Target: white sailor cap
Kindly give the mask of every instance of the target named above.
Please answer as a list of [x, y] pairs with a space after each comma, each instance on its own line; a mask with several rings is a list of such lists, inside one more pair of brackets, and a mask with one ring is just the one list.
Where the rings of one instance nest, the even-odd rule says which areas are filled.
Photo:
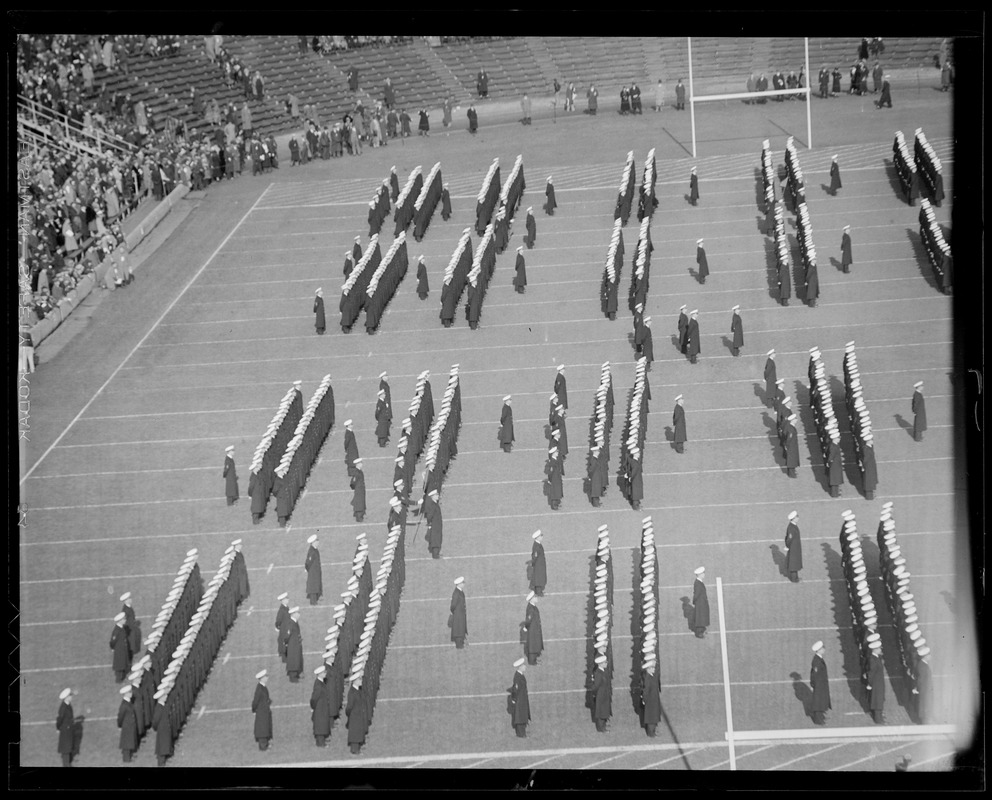
[[314, 675], [320, 676], [326, 673], [326, 667], [324, 664], [320, 664], [319, 666], [314, 669]]
[[122, 612], [117, 614], [116, 614], [114, 618], [115, 623], [123, 622], [126, 618], [126, 615]]
[[300, 611], [300, 607], [299, 606], [295, 606], [289, 609], [289, 611], [290, 615], [295, 614], [299, 612]]
[[318, 542], [316, 534], [309, 536], [306, 543], [310, 544], [314, 544]]
[[515, 668], [519, 668], [525, 665], [526, 661], [526, 658], [521, 658], [512, 663]]
[[526, 597], [527, 602], [529, 603], [533, 601], [536, 597], [536, 593], [534, 591], [530, 591]]
[[195, 548], [190, 549], [192, 550], [187, 551], [187, 557], [190, 558], [194, 557], [198, 554], [198, 550]]
[[699, 576], [703, 575], [705, 571], [705, 567], [699, 566], [694, 572], [695, 575]]
[[823, 642], [821, 641], [816, 641], [812, 646], [813, 653], [814, 652], [816, 652], [822, 649], [823, 649]]
[[454, 585], [459, 585], [464, 583], [464, 577], [460, 576], [454, 580]]
[[288, 592], [284, 592], [276, 597], [280, 601], [287, 600], [289, 596]]
[[923, 385], [923, 381], [919, 381], [914, 384], [914, 388], [921, 388]]

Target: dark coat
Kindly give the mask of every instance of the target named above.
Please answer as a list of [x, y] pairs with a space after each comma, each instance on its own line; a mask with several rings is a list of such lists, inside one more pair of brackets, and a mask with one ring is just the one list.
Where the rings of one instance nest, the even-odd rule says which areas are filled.
[[525, 261], [522, 253], [518, 253], [516, 257], [515, 268], [515, 273], [512, 284], [515, 288], [521, 288], [526, 287], [527, 283]]
[[733, 339], [732, 343], [734, 347], [738, 348], [742, 347], [744, 342], [743, 337], [743, 329], [741, 317], [737, 314], [733, 314], [732, 321], [731, 331], [733, 335]]
[[467, 620], [466, 601], [464, 593], [461, 589], [455, 588], [452, 595], [450, 606], [451, 622], [450, 626], [451, 630], [451, 641], [454, 641], [467, 635]]
[[785, 539], [785, 545], [787, 550], [786, 561], [786, 570], [798, 572], [803, 568], [801, 539], [800, 530], [795, 523], [790, 522], [787, 528]]
[[544, 646], [543, 634], [540, 613], [539, 609], [534, 605], [528, 602], [527, 606], [525, 619], [523, 624], [526, 635], [526, 639], [524, 647], [525, 651], [528, 655], [539, 655], [543, 652]]
[[152, 726], [156, 733], [156, 738], [155, 753], [159, 756], [172, 756], [174, 749], [174, 742], [170, 715], [170, 711], [161, 703], [157, 703], [153, 712]]
[[528, 249], [532, 248], [536, 240], [536, 223], [532, 214], [528, 213], [525, 220], [526, 235], [523, 239], [527, 245]]
[[446, 221], [450, 218], [452, 212], [449, 189], [445, 188], [442, 188], [441, 197], [441, 211], [442, 219]]
[[927, 420], [924, 396], [919, 391], [915, 391], [912, 400], [912, 405], [911, 409], [915, 416], [914, 425], [916, 433], [921, 433], [927, 430]]
[[500, 428], [498, 434], [498, 439], [501, 445], [512, 443], [514, 440], [514, 435], [512, 409], [509, 405], [504, 404], [501, 411]]
[[425, 264], [422, 261], [418, 263], [417, 274], [417, 292], [421, 299], [425, 298], [429, 292], [428, 276]]
[[331, 731], [331, 720], [328, 688], [326, 682], [317, 678], [314, 683], [310, 701], [312, 712], [311, 717], [313, 725], [313, 735], [318, 736], [329, 736]]
[[121, 626], [115, 625], [112, 634], [109, 645], [113, 652], [113, 668], [115, 672], [122, 672], [130, 669], [131, 659], [131, 655], [126, 630]]
[[350, 486], [355, 491], [351, 503], [356, 515], [364, 514], [366, 510], [366, 494], [364, 473], [360, 470], [356, 470], [352, 478]]
[[701, 348], [699, 338], [699, 329], [698, 320], [694, 319], [690, 319], [687, 331], [687, 337], [686, 354], [690, 356], [697, 355], [701, 352]]
[[325, 331], [326, 325], [323, 297], [315, 297], [313, 309], [315, 316], [315, 329], [319, 332]]
[[526, 677], [517, 671], [514, 675], [513, 684], [508, 690], [510, 696], [509, 701], [510, 705], [511, 725], [527, 724], [531, 718]]
[[687, 441], [685, 419], [684, 407], [680, 405], [676, 404], [673, 415], [673, 420], [674, 442], [679, 443]]
[[861, 453], [862, 459], [862, 469], [865, 492], [873, 492], [877, 486], [878, 481], [877, 476], [877, 469], [874, 448], [870, 446], [864, 446]]
[[832, 441], [830, 441], [827, 460], [828, 480], [829, 485], [834, 486], [838, 486], [843, 484], [843, 471], [840, 447]]
[[776, 363], [772, 357], [767, 358], [764, 370], [765, 388], [766, 397], [771, 400], [775, 395], [777, 376], [777, 368]]
[[831, 709], [829, 685], [826, 664], [819, 655], [814, 655], [811, 665], [810, 681], [812, 696], [809, 711], [814, 712], [822, 712]]
[[818, 298], [819, 292], [818, 274], [815, 265], [810, 265], [806, 274], [806, 289], [805, 300], [809, 301]]
[[546, 493], [551, 501], [561, 500], [563, 496], [562, 478], [559, 463], [556, 459], [549, 459], [545, 468], [545, 473], [547, 476], [547, 486]]
[[710, 613], [706, 588], [701, 580], [695, 579], [693, 587], [694, 627], [705, 627], [710, 625]]
[[652, 676], [645, 669], [642, 673], [641, 687], [642, 695], [642, 724], [647, 725], [657, 724], [661, 719], [660, 686], [660, 679], [657, 669]]
[[443, 520], [439, 505], [429, 496], [424, 499], [423, 508], [423, 514], [428, 527], [427, 533], [425, 537], [428, 544], [429, 549], [441, 549], [443, 538]]
[[385, 400], [378, 400], [375, 412], [375, 418], [377, 422], [376, 431], [377, 438], [388, 438], [389, 434], [392, 417], [391, 411]]
[[849, 234], [845, 232], [842, 237], [841, 249], [842, 251], [842, 267], [846, 267], [853, 264], [852, 251], [852, 244]]
[[787, 422], [784, 427], [785, 433], [784, 445], [786, 460], [786, 465], [788, 469], [796, 469], [799, 465], [799, 453], [798, 436], [795, 427]]
[[530, 583], [531, 590], [537, 587], [543, 587], [547, 585], [547, 569], [545, 552], [543, 544], [535, 541], [532, 546], [532, 551], [530, 560], [533, 570], [533, 577]]
[[705, 250], [702, 246], [697, 246], [697, 256], [696, 256], [699, 274], [700, 277], [707, 277], [710, 273], [708, 267], [708, 262]]
[[546, 202], [544, 205], [544, 209], [550, 216], [557, 207], [556, 197], [553, 184], [547, 182], [546, 189]]
[[680, 351], [684, 353], [686, 349], [686, 345], [689, 319], [684, 311], [680, 311], [678, 323], [678, 338]]
[[367, 735], [369, 724], [366, 702], [361, 690], [356, 688], [350, 685], [345, 711], [347, 716], [348, 740], [349, 744], [363, 744]]
[[356, 439], [354, 431], [346, 430], [344, 438], [345, 460], [346, 465], [350, 467], [359, 456]]
[[778, 272], [779, 290], [779, 299], [790, 299], [792, 291], [790, 270], [788, 264], [780, 265]]
[[72, 705], [64, 701], [60, 704], [57, 716], [56, 725], [59, 734], [58, 745], [58, 752], [61, 754], [71, 754], [73, 751], [73, 730], [74, 718]]
[[255, 714], [254, 727], [254, 736], [255, 740], [264, 739], [271, 739], [273, 735], [271, 704], [268, 688], [257, 683], [251, 707], [251, 711]]
[[123, 751], [133, 751], [137, 749], [138, 743], [137, 718], [134, 704], [126, 700], [122, 700], [117, 717], [117, 724], [121, 731], [119, 742], [119, 748]]
[[867, 684], [869, 688], [870, 700], [870, 708], [874, 711], [880, 711], [884, 709], [885, 693], [885, 674], [882, 657], [873, 655], [868, 658], [869, 662]]
[[278, 648], [278, 653], [281, 657], [286, 654], [284, 635], [286, 631], [290, 619], [287, 606], [280, 604], [277, 614], [275, 625], [278, 632], [277, 636]]
[[285, 630], [283, 637], [283, 641], [287, 656], [287, 663], [286, 661], [287, 673], [292, 672], [301, 673], [303, 670], [303, 652], [300, 628], [298, 623], [290, 618]]
[[225, 484], [226, 498], [238, 499], [239, 495], [235, 462], [229, 457], [225, 457], [223, 476], [226, 479]]
[[831, 193], [835, 193], [838, 189], [842, 188], [841, 178], [840, 176], [839, 167], [836, 162], [832, 162], [830, 170], [830, 189]]
[[694, 203], [697, 201], [700, 196], [698, 186], [698, 179], [697, 175], [693, 173], [690, 178], [690, 201]]
[[322, 569], [319, 551], [311, 544], [307, 552], [304, 566], [307, 572], [306, 593], [308, 596], [313, 594], [322, 595]]
[[596, 669], [591, 690], [594, 698], [594, 718], [602, 720], [609, 719], [612, 715], [612, 695], [610, 683], [603, 669]]
[[560, 403], [564, 409], [568, 410], [567, 388], [567, 384], [565, 376], [559, 372], [556, 376], [554, 384], [554, 392], [558, 397]]
[[643, 329], [643, 337], [641, 345], [641, 355], [645, 358], [649, 364], [653, 362], [653, 336], [650, 328], [645, 326]]

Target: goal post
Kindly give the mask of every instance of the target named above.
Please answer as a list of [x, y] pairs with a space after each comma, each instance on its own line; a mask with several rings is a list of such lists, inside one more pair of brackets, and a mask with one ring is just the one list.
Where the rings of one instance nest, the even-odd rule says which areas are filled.
[[691, 37], [687, 37], [688, 51], [689, 100], [693, 159], [697, 157], [696, 129], [695, 120], [695, 107], [696, 103], [715, 101], [737, 100], [804, 95], [806, 104], [807, 141], [807, 150], [812, 148], [810, 67], [809, 62], [809, 37], [804, 37], [806, 87], [798, 88], [757, 92], [743, 92], [703, 95], [697, 96], [694, 91], [693, 84], [693, 73], [692, 44]]

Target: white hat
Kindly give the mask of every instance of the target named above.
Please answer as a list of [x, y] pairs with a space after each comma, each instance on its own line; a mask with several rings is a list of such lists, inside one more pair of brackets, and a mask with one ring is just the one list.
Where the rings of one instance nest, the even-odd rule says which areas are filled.
[[326, 671], [326, 667], [324, 664], [320, 664], [317, 668], [314, 669], [314, 674], [318, 676], [323, 675]]
[[115, 615], [114, 620], [116, 622], [122, 622], [126, 619], [126, 615], [122, 612]]
[[308, 537], [307, 542], [309, 544], [313, 544], [317, 543], [317, 535], [315, 534]]
[[541, 536], [541, 530], [539, 529], [532, 534], [532, 538], [536, 540], [537, 538]]
[[277, 595], [277, 600], [281, 601], [289, 598], [288, 592], [283, 592], [283, 593], [278, 596]]
[[259, 680], [261, 679], [267, 675], [267, 671], [265, 668], [256, 674], [255, 678]]
[[464, 583], [464, 577], [460, 576], [454, 580], [454, 585], [459, 585]]
[[921, 658], [929, 655], [931, 651], [929, 647], [924, 645], [917, 647], [918, 654]]
[[520, 658], [513, 663], [514, 668], [519, 668], [523, 666], [526, 662], [526, 658]]
[[812, 646], [813, 653], [814, 652], [816, 652], [822, 649], [823, 649], [823, 642], [821, 641], [816, 641]]
[[289, 614], [291, 615], [299, 612], [301, 607], [297, 606], [296, 606], [289, 609]]
[[234, 451], [234, 447], [233, 445], [225, 448], [225, 452], [232, 452]]
[[344, 425], [347, 426], [352, 425], [352, 422], [354, 422], [350, 419], [344, 421]]
[[70, 688], [66, 688], [60, 693], [59, 698], [63, 700], [67, 699], [72, 693], [72, 691]]
[[705, 570], [705, 568], [701, 566], [697, 568], [694, 572], [695, 575], [700, 576], [704, 574]]
[[120, 601], [123, 602], [127, 601], [131, 597], [131, 593], [129, 592], [124, 592], [120, 597]]
[[734, 311], [735, 311], [739, 310], [740, 306], [738, 305], [734, 305], [731, 310]]
[[797, 511], [793, 510], [788, 515], [788, 519], [791, 520], [797, 519], [798, 515]]
[[191, 550], [187, 551], [187, 557], [194, 557], [197, 555], [198, 551], [196, 548], [192, 548]]
[[513, 395], [508, 395], [503, 397], [503, 401], [505, 402], [509, 402], [511, 400], [512, 396]]
[[529, 603], [536, 598], [536, 594], [534, 591], [530, 591], [527, 596], [526, 599], [528, 603]]

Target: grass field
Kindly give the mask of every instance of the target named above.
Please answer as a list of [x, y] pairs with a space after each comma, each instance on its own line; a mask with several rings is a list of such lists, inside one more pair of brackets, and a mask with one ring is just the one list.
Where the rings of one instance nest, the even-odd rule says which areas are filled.
[[[22, 452], [22, 490], [28, 509], [20, 534], [21, 668], [21, 765], [57, 765], [54, 716], [62, 686], [79, 688], [75, 711], [86, 716], [79, 766], [118, 765], [115, 689], [107, 644], [120, 592], [130, 590], [146, 635], [188, 547], [199, 547], [201, 568], [209, 578], [230, 540], [242, 536], [252, 587], [169, 762], [178, 766], [330, 765], [582, 769], [728, 769], [728, 716], [735, 731], [812, 731], [801, 700], [814, 640], [825, 641], [833, 704], [829, 728], [858, 728], [830, 740], [760, 739], [736, 747], [741, 770], [888, 770], [905, 753], [920, 770], [946, 769], [954, 749], [945, 735], [896, 732], [882, 740], [865, 709], [837, 540], [841, 510], [854, 509], [863, 536], [886, 656], [889, 726], [912, 726], [878, 574], [874, 534], [882, 503], [891, 500], [925, 636], [932, 647], [938, 709], [951, 709], [955, 684], [955, 505], [964, 490], [952, 467], [952, 300], [936, 291], [918, 236], [917, 210], [900, 201], [891, 164], [892, 132], [924, 126], [945, 166], [948, 197], [953, 191], [949, 100], [940, 94], [875, 112], [868, 99], [841, 98], [813, 105], [817, 149], [800, 152], [820, 266], [821, 303], [780, 307], [771, 295], [771, 251], [757, 202], [760, 141], [769, 137], [779, 166], [787, 134], [805, 138], [803, 103], [707, 110], [699, 115], [700, 159], [687, 159], [688, 114], [537, 120], [533, 127], [493, 126], [476, 137], [439, 131], [350, 159], [318, 163], [215, 186], [129, 290], [107, 297], [91, 327], [31, 377], [32, 433]], [[349, 568], [357, 532], [367, 531], [374, 558], [382, 549], [396, 438], [378, 450], [373, 415], [379, 372], [388, 371], [397, 425], [421, 370], [430, 369], [437, 400], [452, 363], [460, 363], [464, 421], [443, 496], [444, 558], [435, 562], [409, 530], [407, 577], [367, 746], [359, 759], [347, 754], [342, 715], [325, 751], [312, 746], [308, 679], [290, 685], [274, 650], [273, 623], [280, 591], [303, 600], [306, 537], [320, 531], [325, 591], [319, 606], [301, 605], [305, 668], [311, 670]], [[602, 361], [612, 363], [619, 427], [634, 372], [626, 298], [615, 322], [601, 316], [598, 293], [624, 157], [633, 149], [639, 181], [648, 148], [657, 147], [659, 180], [649, 301], [655, 344], [642, 511], [633, 511], [615, 489], [616, 430], [609, 492], [598, 510], [582, 494], [588, 424]], [[357, 234], [367, 241], [366, 203], [394, 163], [400, 177], [440, 160], [454, 202], [451, 221], [436, 215], [422, 243], [409, 242], [412, 266], [423, 252], [430, 274], [431, 297], [417, 299], [413, 266], [371, 338], [360, 324], [347, 336], [336, 325], [343, 254]], [[306, 400], [324, 374], [332, 375], [338, 420], [285, 531], [272, 513], [252, 527], [246, 496], [249, 458], [289, 383], [300, 378]], [[462, 229], [474, 224], [475, 195], [490, 160], [498, 155], [505, 174], [521, 152], [528, 188], [508, 251], [498, 258], [478, 331], [469, 330], [461, 309], [451, 330], [438, 321], [441, 276]], [[863, 499], [854, 463], [846, 463], [842, 498], [831, 498], [825, 487], [806, 387], [808, 347], [820, 346], [843, 418], [842, 352], [853, 338], [875, 433], [880, 485], [874, 502]], [[629, 696], [631, 591], [642, 516], [653, 516], [660, 563], [660, 669], [665, 720], [654, 740], [645, 739]], [[589, 564], [602, 523], [609, 523], [616, 569], [614, 714], [608, 735], [597, 734], [583, 703]], [[527, 740], [515, 739], [504, 710], [527, 589], [524, 566], [536, 528], [544, 531], [550, 577], [542, 612], [547, 650], [528, 676], [533, 720]], [[561, 511], [551, 512], [541, 490], [547, 404], [558, 362], [567, 365], [570, 446]], [[797, 480], [787, 478], [762, 388], [765, 352], [773, 346], [806, 439]], [[369, 512], [364, 524], [354, 522], [342, 452], [343, 420], [351, 416], [365, 466]], [[254, 673], [270, 669], [276, 739], [270, 752], [259, 753], [251, 734]], [[706, 565], [714, 623], [703, 641], [691, 636], [682, 609], [697, 565]], [[680, 304], [699, 309], [703, 355], [691, 366], [671, 340]], [[465, 575], [470, 645], [456, 652], [445, 626], [453, 578]], [[806, 566], [796, 586], [781, 571], [786, 513], [800, 512]], [[529, 285], [523, 297], [512, 290], [513, 262], [528, 205], [535, 206], [537, 245], [526, 254]], [[909, 404], [914, 381], [925, 379], [930, 428], [923, 443], [913, 442]], [[221, 468], [227, 444], [235, 445], [243, 500], [225, 506]], [[495, 442], [502, 397], [514, 397], [516, 446], [509, 456]], [[669, 443], [671, 408], [684, 393], [689, 442], [682, 456]], [[746, 346], [738, 359], [729, 352], [730, 307], [741, 304]], [[328, 334], [315, 336], [310, 305], [319, 285], [327, 298]], [[705, 237], [712, 276], [701, 286], [692, 275], [698, 237]], [[848, 276], [839, 270], [841, 228], [853, 226], [854, 268]], [[822, 189], [832, 154], [838, 154], [844, 186], [837, 198]], [[540, 210], [547, 175], [553, 174], [560, 208], [552, 219]], [[691, 208], [684, 199], [691, 164], [699, 168], [701, 203]], [[622, 288], [626, 292], [637, 225], [628, 224]], [[154, 739], [145, 738], [135, 764], [154, 765]], [[850, 437], [841, 421], [844, 456], [853, 459]], [[383, 253], [391, 242], [392, 218], [382, 228]], [[717, 615], [716, 577], [721, 580], [724, 616]], [[950, 204], [936, 212], [947, 226]]]

